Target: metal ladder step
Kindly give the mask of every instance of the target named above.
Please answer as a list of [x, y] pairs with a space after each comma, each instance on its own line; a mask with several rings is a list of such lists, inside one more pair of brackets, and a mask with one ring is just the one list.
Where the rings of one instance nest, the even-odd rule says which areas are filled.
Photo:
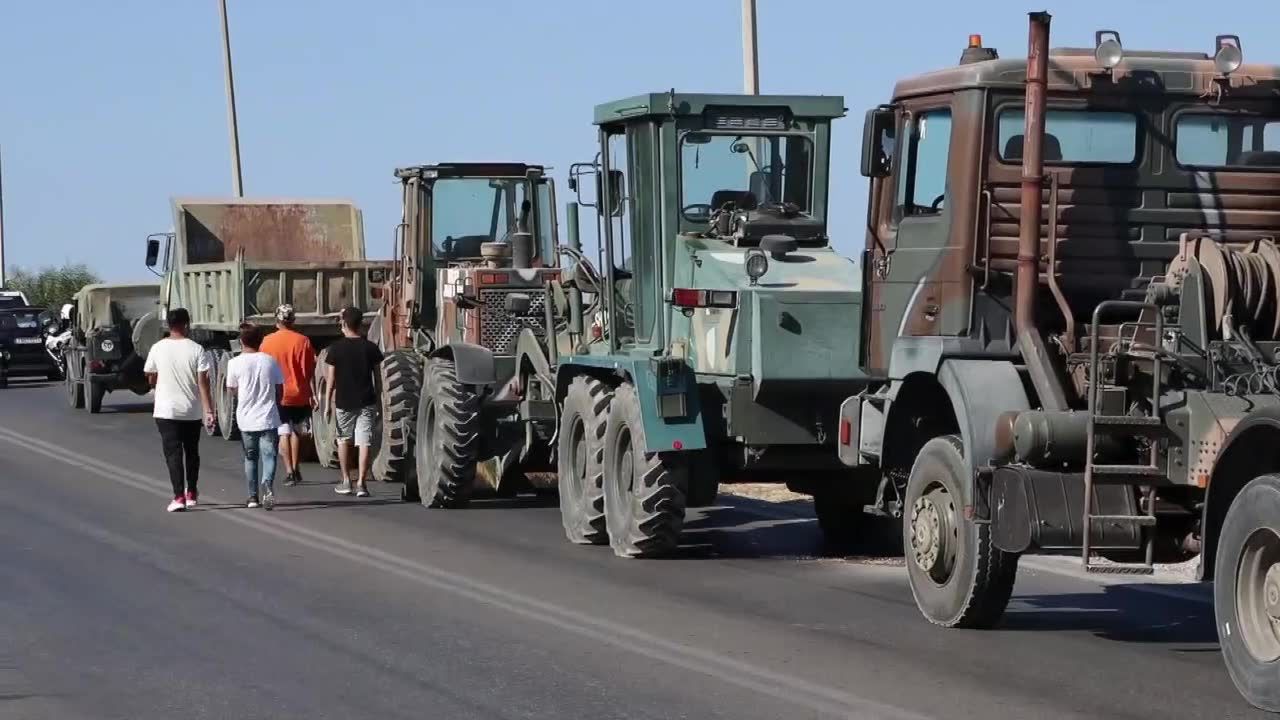
[[1133, 435], [1154, 436], [1162, 434], [1166, 428], [1160, 418], [1154, 417], [1119, 415], [1095, 415], [1091, 418], [1096, 431], [1110, 435], [1125, 433]]
[[1091, 474], [1093, 484], [1117, 484], [1146, 485], [1151, 484], [1153, 480], [1163, 480], [1165, 476], [1164, 469], [1150, 465], [1093, 465]]
[[1149, 565], [1131, 564], [1118, 565], [1116, 564], [1098, 565], [1086, 563], [1084, 568], [1087, 573], [1094, 574], [1129, 575], [1154, 575], [1154, 567]]
[[1087, 516], [1088, 521], [1109, 522], [1121, 522], [1119, 521], [1133, 522], [1141, 526], [1156, 526], [1156, 517], [1148, 515], [1097, 515], [1091, 514]]

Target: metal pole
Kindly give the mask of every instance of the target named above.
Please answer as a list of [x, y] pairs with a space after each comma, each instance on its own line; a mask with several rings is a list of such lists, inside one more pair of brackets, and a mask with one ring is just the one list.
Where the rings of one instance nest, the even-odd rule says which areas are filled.
[[742, 0], [742, 26], [743, 42], [742, 40], [744, 71], [744, 93], [750, 95], [759, 95], [759, 82], [755, 0]]
[[4, 233], [3, 191], [2, 153], [0, 153], [0, 288], [4, 287], [6, 283], [6, 275]]
[[233, 188], [234, 196], [239, 197], [243, 196], [237, 116], [236, 112], [228, 22], [226, 4], [226, 0], [219, 0], [219, 4], [223, 45], [224, 75], [228, 106], [228, 117], [232, 158]]

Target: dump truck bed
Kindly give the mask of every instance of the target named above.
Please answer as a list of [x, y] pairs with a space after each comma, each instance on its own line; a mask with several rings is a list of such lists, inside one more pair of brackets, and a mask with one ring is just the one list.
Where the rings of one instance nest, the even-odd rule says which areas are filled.
[[338, 335], [337, 315], [345, 306], [354, 305], [371, 317], [391, 262], [366, 260], [361, 213], [350, 201], [336, 200], [175, 198], [169, 306], [185, 306], [191, 314], [193, 330], [205, 333], [235, 333], [242, 321], [272, 325], [276, 306], [288, 303], [295, 308], [299, 330], [311, 336]]

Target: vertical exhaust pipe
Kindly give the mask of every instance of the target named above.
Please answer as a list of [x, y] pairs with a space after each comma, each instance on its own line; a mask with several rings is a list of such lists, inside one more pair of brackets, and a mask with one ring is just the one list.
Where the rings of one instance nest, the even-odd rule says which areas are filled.
[[1036, 324], [1036, 300], [1039, 288], [1039, 265], [1042, 209], [1041, 198], [1044, 177], [1043, 152], [1048, 66], [1050, 14], [1042, 11], [1029, 13], [1029, 38], [1026, 73], [1023, 150], [1021, 184], [1019, 238], [1015, 284], [1014, 319], [1018, 345], [1041, 404], [1047, 410], [1067, 410], [1066, 395], [1059, 376], [1049, 357], [1047, 349]]

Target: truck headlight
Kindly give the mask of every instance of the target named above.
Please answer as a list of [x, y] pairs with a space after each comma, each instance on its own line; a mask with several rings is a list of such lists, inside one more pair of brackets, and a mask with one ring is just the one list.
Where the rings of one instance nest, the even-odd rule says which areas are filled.
[[748, 251], [745, 260], [745, 272], [750, 280], [751, 286], [757, 284], [759, 278], [765, 275], [768, 269], [768, 259], [764, 251], [757, 248]]
[[115, 347], [115, 342], [109, 339], [101, 341], [100, 345], [100, 349], [104, 352], [108, 353], [113, 351]]

